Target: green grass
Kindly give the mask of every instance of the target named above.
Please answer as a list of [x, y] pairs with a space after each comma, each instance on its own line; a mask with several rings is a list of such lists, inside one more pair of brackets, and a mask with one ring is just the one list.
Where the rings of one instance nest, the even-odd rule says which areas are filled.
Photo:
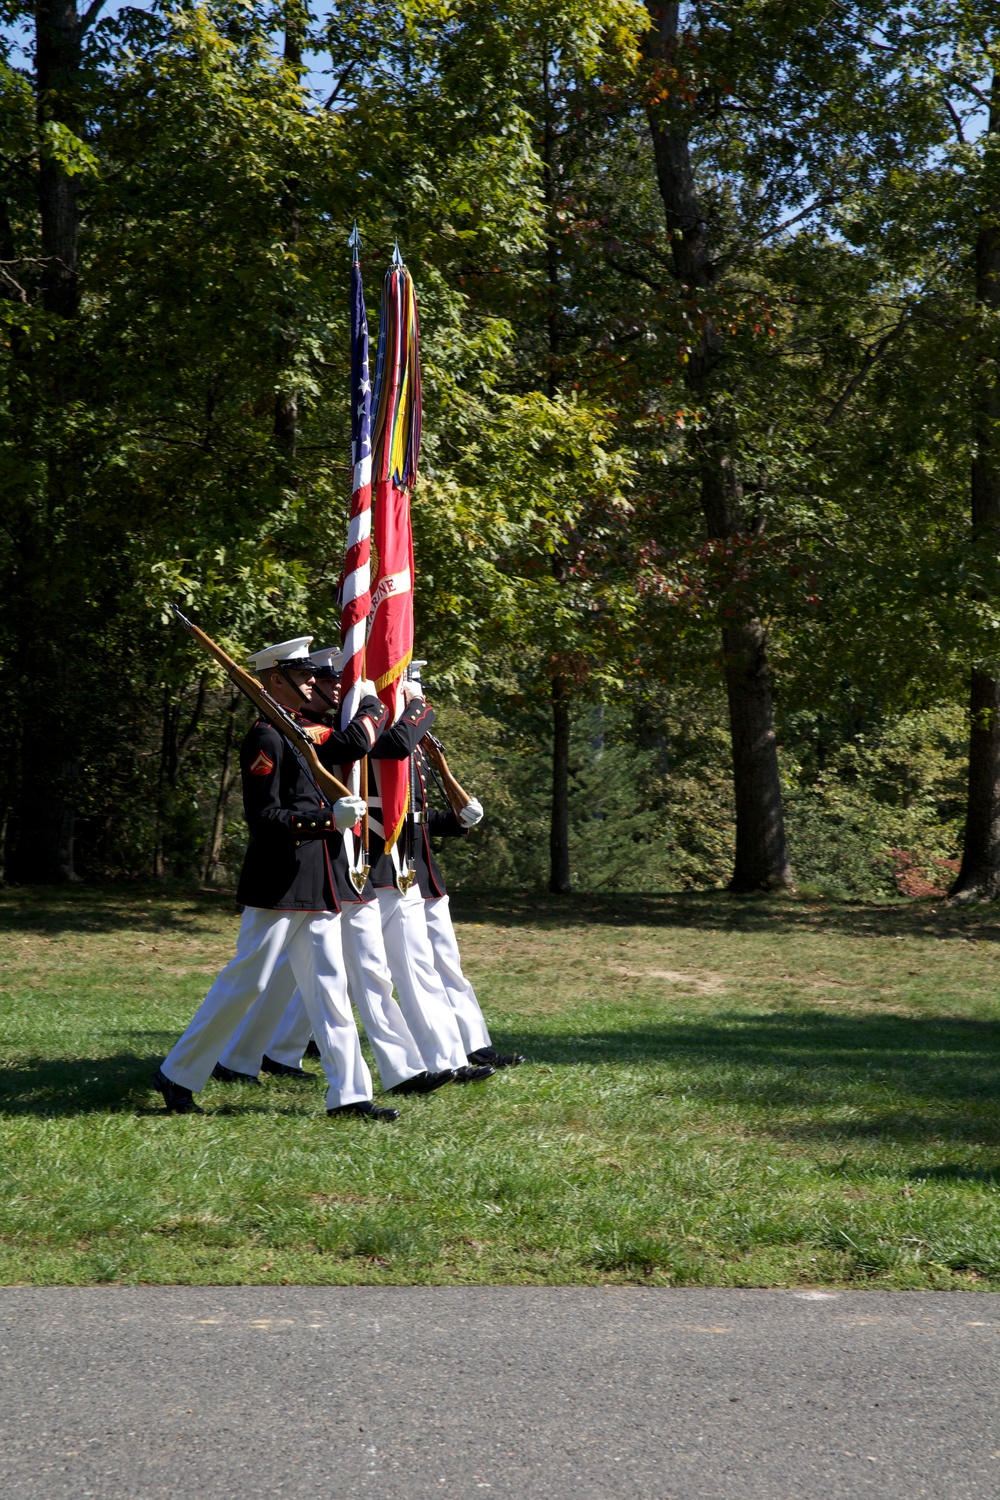
[[1000, 1288], [1000, 1100], [998, 1094], [1000, 926], [990, 908], [955, 912], [926, 903], [882, 905], [699, 896], [491, 900], [460, 907], [459, 940], [498, 1041], [527, 1052], [532, 1063], [479, 1086], [403, 1101], [404, 1117], [392, 1128], [326, 1119], [320, 1083], [269, 1082], [258, 1091], [209, 1084], [203, 1117], [167, 1117], [148, 1078], [185, 1023], [236, 939], [232, 901], [219, 894], [15, 889], [0, 894], [0, 1282], [606, 1283]]

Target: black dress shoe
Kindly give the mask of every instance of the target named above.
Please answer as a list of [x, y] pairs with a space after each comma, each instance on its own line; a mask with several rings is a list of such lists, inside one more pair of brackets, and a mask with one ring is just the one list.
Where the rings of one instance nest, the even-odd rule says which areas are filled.
[[518, 1053], [503, 1054], [491, 1046], [468, 1053], [469, 1063], [489, 1065], [496, 1069], [515, 1066], [519, 1065], [527, 1061], [526, 1055]]
[[174, 1083], [164, 1074], [159, 1066], [153, 1076], [154, 1086], [162, 1093], [167, 1112], [180, 1114], [191, 1113], [203, 1114], [204, 1112], [194, 1101], [192, 1091]]
[[240, 1072], [229, 1068], [218, 1062], [213, 1069], [211, 1077], [222, 1082], [248, 1084], [259, 1086], [260, 1081], [258, 1076]]
[[376, 1106], [370, 1101], [360, 1101], [327, 1110], [327, 1116], [332, 1117], [338, 1117], [350, 1115], [357, 1115], [372, 1121], [390, 1122], [398, 1119], [400, 1112], [395, 1109]]
[[427, 1094], [452, 1081], [454, 1074], [453, 1069], [436, 1072], [425, 1072], [417, 1074], [390, 1088], [385, 1092], [396, 1095]]
[[285, 1064], [268, 1057], [265, 1053], [261, 1063], [261, 1071], [274, 1076], [308, 1080], [315, 1076], [300, 1067]]
[[305, 1056], [319, 1060], [321, 1058], [321, 1054], [315, 1039], [311, 1037], [308, 1042], [305, 1051]]
[[454, 1081], [461, 1084], [482, 1082], [495, 1075], [496, 1069], [489, 1065], [467, 1065], [454, 1071]]

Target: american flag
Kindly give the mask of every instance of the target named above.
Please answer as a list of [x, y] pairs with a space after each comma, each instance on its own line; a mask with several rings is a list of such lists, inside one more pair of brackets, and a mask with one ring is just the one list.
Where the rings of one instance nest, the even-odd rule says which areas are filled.
[[[355, 250], [351, 276], [352, 438], [352, 497], [341, 594], [341, 634], [344, 658], [341, 682], [341, 726], [346, 725], [357, 712], [361, 696], [360, 684], [366, 673], [366, 627], [371, 604], [370, 573], [372, 505], [371, 386], [369, 370], [369, 339], [360, 262], [360, 239], [355, 228], [351, 241]], [[358, 766], [351, 771], [352, 792], [357, 790]]]

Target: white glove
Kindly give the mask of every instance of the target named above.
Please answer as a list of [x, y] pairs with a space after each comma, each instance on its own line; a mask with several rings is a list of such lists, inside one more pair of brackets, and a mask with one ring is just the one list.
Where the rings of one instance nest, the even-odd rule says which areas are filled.
[[404, 703], [407, 706], [415, 700], [423, 701], [423, 692], [420, 684], [408, 681], [404, 681], [402, 685], [402, 692]]
[[475, 798], [471, 798], [458, 814], [459, 820], [463, 827], [470, 828], [478, 824], [484, 816], [484, 811], [480, 802]]
[[366, 811], [366, 803], [363, 798], [356, 796], [348, 796], [340, 799], [333, 806], [334, 823], [338, 831], [342, 832], [355, 826], [362, 818]]
[[362, 679], [359, 684], [362, 697], [368, 696], [377, 697], [378, 695], [376, 685], [374, 681], [370, 679]]

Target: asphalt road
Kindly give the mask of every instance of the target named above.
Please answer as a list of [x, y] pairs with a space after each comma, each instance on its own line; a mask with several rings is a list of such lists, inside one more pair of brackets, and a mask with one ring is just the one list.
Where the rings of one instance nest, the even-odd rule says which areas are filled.
[[419, 1500], [432, 1496], [560, 1500], [634, 1496], [649, 1500], [816, 1500], [869, 1495], [950, 1500], [1000, 1495], [999, 1369], [1000, 1294], [826, 1293], [708, 1290], [493, 1288], [125, 1288], [0, 1290], [0, 1494], [6, 1500], [186, 1496], [215, 1500], [272, 1496]]

